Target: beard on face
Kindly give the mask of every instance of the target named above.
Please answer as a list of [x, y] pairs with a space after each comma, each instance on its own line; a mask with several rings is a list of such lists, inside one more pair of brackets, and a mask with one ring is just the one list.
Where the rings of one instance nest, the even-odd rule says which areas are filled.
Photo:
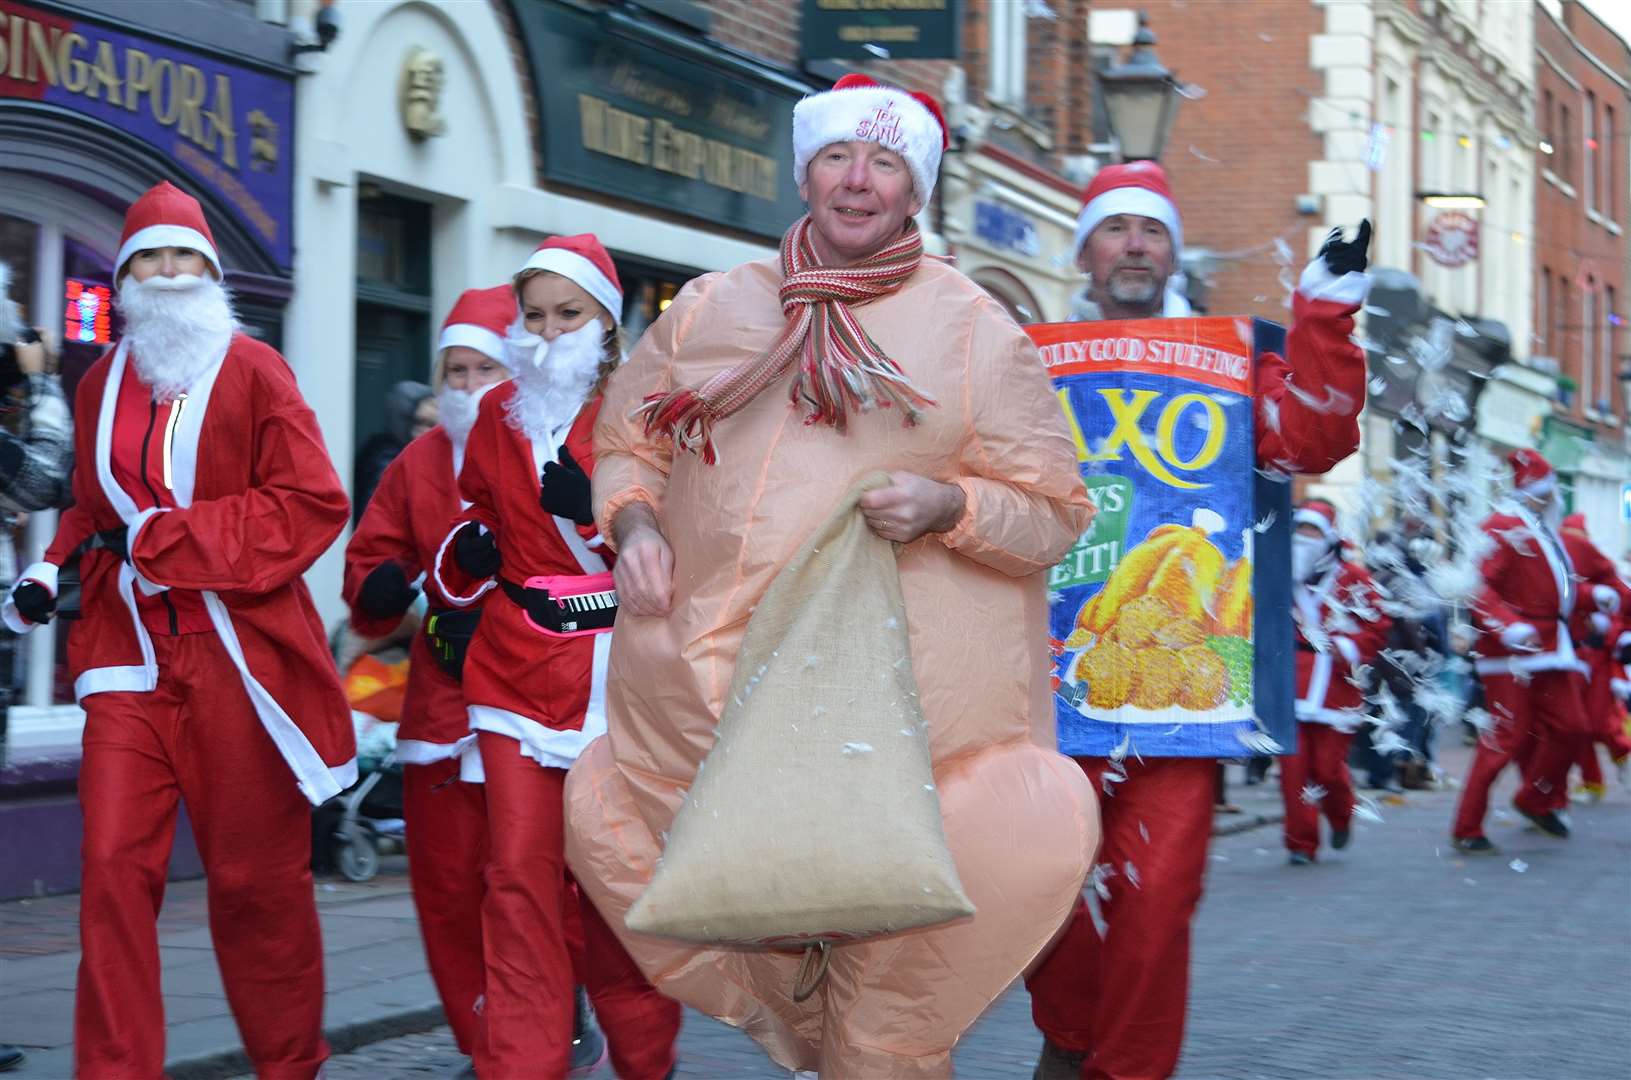
[[531, 335], [512, 339], [512, 349], [524, 355], [515, 366], [516, 391], [505, 404], [506, 422], [533, 441], [546, 440], [572, 422], [592, 391], [606, 355], [605, 330], [598, 320], [592, 319], [582, 327], [562, 335], [550, 343]]
[[157, 401], [170, 401], [187, 391], [196, 379], [222, 358], [238, 325], [227, 289], [211, 276], [182, 275], [169, 278], [156, 276], [140, 282], [128, 276], [119, 289], [117, 303], [124, 320], [124, 338], [129, 342], [131, 359], [141, 380], [152, 388]]
[[[1118, 304], [1125, 306], [1141, 306], [1154, 303], [1161, 296], [1165, 282], [1154, 265], [1140, 262], [1129, 262], [1111, 271], [1105, 286], [1106, 294]], [[1124, 269], [1142, 269], [1150, 271], [1146, 276], [1128, 276], [1118, 272]]]
[[437, 392], [438, 422], [456, 444], [466, 440], [479, 414], [479, 406], [482, 399], [497, 383], [485, 385], [474, 390], [457, 390], [445, 385]]

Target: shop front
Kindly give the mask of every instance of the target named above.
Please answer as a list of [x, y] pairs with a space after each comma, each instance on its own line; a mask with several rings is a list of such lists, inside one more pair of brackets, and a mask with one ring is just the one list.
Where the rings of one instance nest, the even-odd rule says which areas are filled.
[[[243, 323], [249, 332], [279, 345], [291, 286], [294, 73], [287, 65], [289, 36], [236, 9], [215, 10], [203, 21], [190, 6], [162, 4], [64, 4], [0, 0], [0, 258], [12, 271], [11, 295], [29, 321], [60, 341], [60, 374], [70, 399], [80, 378], [120, 333], [111, 289], [124, 214], [129, 204], [158, 181], [167, 179], [201, 200]], [[81, 718], [63, 662], [67, 635], [57, 623], [18, 641], [5, 671], [3, 739], [0, 743], [0, 898], [77, 887], [79, 818], [71, 793], [78, 776]], [[22, 526], [14, 519], [21, 565], [36, 559], [55, 532], [56, 513], [36, 513]], [[197, 857], [185, 828], [177, 838], [174, 871], [196, 873]]]

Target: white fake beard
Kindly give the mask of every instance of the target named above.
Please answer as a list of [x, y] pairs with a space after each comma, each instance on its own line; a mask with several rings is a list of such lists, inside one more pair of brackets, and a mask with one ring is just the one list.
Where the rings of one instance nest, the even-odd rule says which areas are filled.
[[509, 344], [517, 358], [513, 380], [517, 390], [505, 405], [507, 423], [535, 442], [545, 441], [572, 422], [592, 391], [605, 355], [603, 343], [605, 330], [598, 320], [591, 320], [582, 327], [548, 342], [537, 335], [511, 333]]
[[182, 275], [169, 278], [156, 276], [140, 282], [128, 276], [119, 291], [117, 303], [125, 322], [124, 337], [129, 341], [132, 361], [141, 380], [152, 388], [156, 401], [173, 401], [224, 354], [238, 325], [226, 287], [209, 276]]
[[437, 395], [438, 422], [457, 445], [465, 442], [479, 414], [479, 406], [483, 397], [498, 383], [483, 386], [475, 390], [456, 390], [444, 385]]
[[1292, 575], [1294, 584], [1305, 584], [1328, 571], [1334, 563], [1334, 554], [1329, 541], [1319, 537], [1292, 535]]

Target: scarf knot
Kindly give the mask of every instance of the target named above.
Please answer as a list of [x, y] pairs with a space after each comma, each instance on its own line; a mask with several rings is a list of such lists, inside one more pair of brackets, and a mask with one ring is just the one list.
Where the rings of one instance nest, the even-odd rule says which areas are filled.
[[792, 368], [797, 368], [788, 393], [792, 405], [805, 407], [805, 424], [825, 423], [844, 433], [848, 411], [900, 406], [906, 425], [915, 425], [923, 408], [937, 403], [917, 387], [856, 321], [851, 308], [894, 293], [917, 270], [923, 257], [922, 238], [915, 223], [909, 220], [900, 237], [860, 262], [841, 268], [821, 265], [810, 241], [811, 219], [806, 214], [785, 233], [779, 250], [784, 278], [778, 294], [787, 324], [772, 344], [752, 360], [718, 373], [699, 388], [683, 387], [648, 397], [633, 415], [644, 417], [647, 435], [665, 434], [673, 439], [676, 450], [696, 453], [710, 466], [718, 460], [711, 433], [715, 424], [741, 409]]

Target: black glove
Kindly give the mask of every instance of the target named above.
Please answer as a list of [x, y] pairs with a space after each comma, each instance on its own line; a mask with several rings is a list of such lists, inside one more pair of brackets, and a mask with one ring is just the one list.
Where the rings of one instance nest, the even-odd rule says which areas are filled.
[[454, 558], [457, 565], [464, 573], [473, 578], [487, 578], [496, 575], [501, 565], [501, 557], [496, 544], [496, 537], [490, 532], [484, 531], [479, 524], [472, 522], [465, 525], [459, 532], [454, 541]]
[[1331, 273], [1338, 276], [1348, 272], [1364, 272], [1368, 264], [1368, 249], [1371, 233], [1371, 226], [1369, 220], [1363, 218], [1352, 241], [1344, 241], [1342, 230], [1338, 228], [1331, 231], [1319, 253]]
[[13, 594], [13, 601], [19, 613], [31, 623], [42, 625], [51, 621], [57, 611], [57, 599], [44, 585], [32, 580], [26, 580], [18, 585]]
[[128, 526], [114, 528], [97, 532], [86, 544], [86, 550], [106, 550], [114, 554], [122, 561], [129, 562], [128, 543]]
[[387, 560], [375, 568], [363, 581], [358, 598], [358, 604], [364, 613], [374, 619], [398, 618], [405, 613], [418, 594], [408, 581], [403, 567], [393, 560]]
[[545, 462], [540, 481], [540, 505], [547, 512], [555, 516], [567, 518], [583, 526], [591, 525], [594, 520], [592, 507], [590, 478], [576, 462], [564, 444], [559, 448], [559, 462]]

